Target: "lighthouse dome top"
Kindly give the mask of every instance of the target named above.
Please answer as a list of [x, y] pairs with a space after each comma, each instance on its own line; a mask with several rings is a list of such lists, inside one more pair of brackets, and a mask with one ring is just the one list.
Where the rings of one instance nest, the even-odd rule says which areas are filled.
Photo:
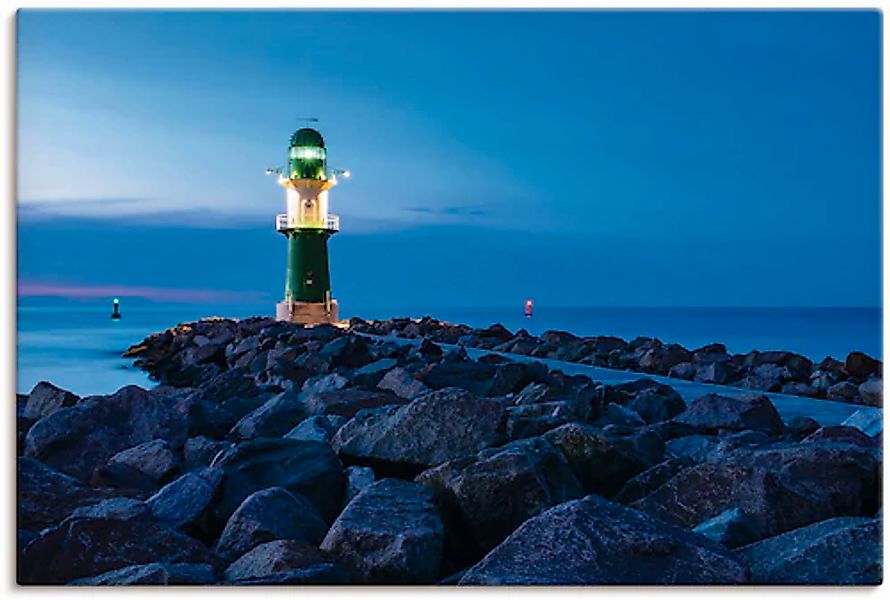
[[314, 129], [310, 128], [301, 128], [294, 133], [291, 137], [290, 144], [291, 147], [304, 147], [311, 146], [325, 148], [324, 140], [320, 133]]

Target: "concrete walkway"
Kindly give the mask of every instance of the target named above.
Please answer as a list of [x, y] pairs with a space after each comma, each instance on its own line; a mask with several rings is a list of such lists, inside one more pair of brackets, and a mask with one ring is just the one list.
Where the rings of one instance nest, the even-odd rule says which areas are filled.
[[[720, 385], [708, 384], [656, 375], [585, 365], [571, 362], [539, 358], [516, 354], [465, 347], [466, 353], [475, 360], [486, 354], [496, 354], [518, 362], [541, 362], [553, 370], [558, 370], [570, 375], [580, 374], [606, 384], [613, 385], [645, 378], [649, 378], [671, 386], [683, 397], [687, 404], [708, 393], [716, 393], [731, 397], [752, 393], [757, 390]], [[822, 426], [841, 424], [849, 417], [858, 411], [863, 416], [878, 420], [882, 418], [882, 409], [859, 405], [785, 394], [759, 392], [768, 396], [785, 422], [796, 416], [807, 416], [813, 418]], [[403, 343], [418, 344], [421, 340], [401, 338], [390, 336], [368, 336]], [[446, 349], [455, 349], [456, 345], [436, 343]]]

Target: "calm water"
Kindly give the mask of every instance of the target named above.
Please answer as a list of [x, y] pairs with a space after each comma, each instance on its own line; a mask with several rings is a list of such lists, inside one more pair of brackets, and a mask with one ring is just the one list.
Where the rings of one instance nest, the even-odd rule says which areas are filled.
[[[828, 355], [842, 359], [850, 350], [860, 350], [876, 357], [881, 357], [881, 310], [877, 308], [577, 308], [563, 309], [536, 307], [533, 319], [524, 318], [521, 307], [499, 309], [353, 310], [348, 313], [368, 318], [433, 315], [437, 318], [478, 327], [500, 322], [513, 331], [523, 328], [536, 335], [548, 329], [567, 330], [579, 335], [614, 335], [629, 339], [639, 336], [657, 337], [666, 342], [676, 342], [691, 348], [714, 342], [725, 342], [730, 352], [745, 352], [755, 349], [781, 349], [799, 352], [817, 361]], [[270, 312], [267, 305], [241, 305], [206, 307], [183, 305], [162, 305], [122, 301], [123, 320], [110, 321], [110, 303], [75, 303], [23, 298], [18, 307], [18, 365], [17, 392], [26, 393], [39, 381], [44, 379], [82, 395], [110, 393], [127, 384], [152, 385], [148, 378], [119, 355], [149, 334], [182, 322], [213, 315], [241, 318]]]

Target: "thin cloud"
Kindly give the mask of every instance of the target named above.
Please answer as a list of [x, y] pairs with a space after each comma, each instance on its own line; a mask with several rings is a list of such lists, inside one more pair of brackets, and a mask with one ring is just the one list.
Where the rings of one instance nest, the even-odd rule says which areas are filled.
[[455, 205], [457, 206], [433, 207], [426, 206], [412, 207], [408, 207], [403, 210], [410, 212], [434, 215], [447, 216], [481, 216], [487, 213], [481, 206], [475, 205]]
[[116, 296], [127, 297], [138, 297], [151, 300], [165, 302], [201, 303], [210, 302], [241, 302], [260, 301], [265, 299], [265, 295], [259, 292], [158, 287], [104, 284], [100, 285], [72, 285], [56, 284], [28, 281], [20, 281], [18, 285], [18, 297], [47, 297], [45, 296], [72, 298], [104, 298]]

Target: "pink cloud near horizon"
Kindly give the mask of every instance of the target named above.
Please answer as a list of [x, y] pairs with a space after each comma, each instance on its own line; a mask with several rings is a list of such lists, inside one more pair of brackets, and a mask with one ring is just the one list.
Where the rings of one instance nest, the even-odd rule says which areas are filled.
[[264, 294], [252, 291], [213, 290], [201, 289], [168, 288], [148, 286], [114, 285], [76, 285], [56, 284], [26, 281], [19, 281], [18, 286], [18, 297], [50, 296], [85, 299], [90, 298], [115, 297], [139, 297], [156, 301], [193, 303], [210, 302], [258, 301], [263, 299]]

